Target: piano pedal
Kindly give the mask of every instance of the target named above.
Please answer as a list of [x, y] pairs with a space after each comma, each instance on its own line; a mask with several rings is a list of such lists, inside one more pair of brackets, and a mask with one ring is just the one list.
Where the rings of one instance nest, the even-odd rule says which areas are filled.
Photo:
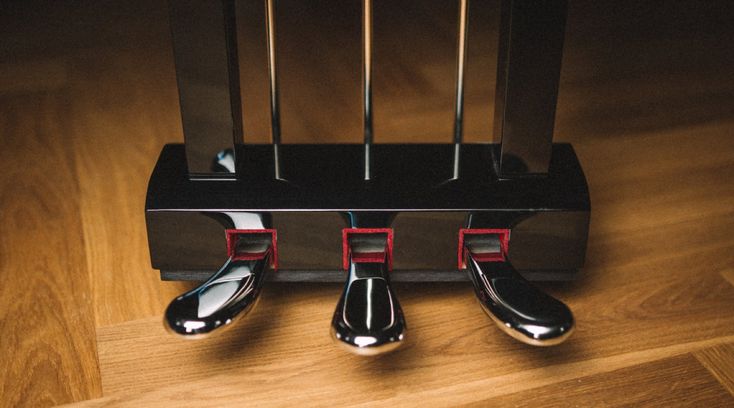
[[407, 328], [400, 304], [390, 284], [390, 270], [392, 262], [392, 229], [360, 229], [354, 228], [344, 230], [344, 237], [347, 250], [345, 255], [348, 260], [345, 286], [336, 308], [331, 325], [331, 334], [336, 343], [349, 352], [360, 355], [376, 355], [394, 350], [403, 342]]
[[482, 308], [500, 329], [512, 337], [524, 343], [537, 346], [549, 346], [559, 344], [568, 338], [574, 327], [574, 319], [570, 310], [565, 304], [540, 290], [520, 275], [507, 257], [507, 245], [502, 233], [473, 233], [465, 235], [464, 242], [465, 261], [473, 284], [476, 296]]
[[261, 218], [256, 214], [247, 214], [250, 221], [255, 221], [254, 225], [239, 225], [242, 229], [227, 232], [228, 256], [222, 267], [201, 285], [175, 298], [166, 309], [164, 322], [167, 329], [172, 333], [191, 338], [205, 337], [215, 330], [228, 325], [251, 311], [258, 301], [268, 270], [277, 266], [277, 253], [275, 249], [275, 233], [265, 229]]
[[566, 305], [536, 288], [528, 280], [570, 280], [584, 263], [591, 205], [584, 173], [571, 145], [552, 142], [566, 11], [566, 1], [537, 2], [521, 0], [502, 0], [494, 135], [500, 143], [463, 144], [463, 98], [467, 40], [468, 0], [460, 0], [453, 144], [374, 144], [372, 121], [372, 0], [363, 0], [362, 76], [364, 144], [295, 145], [281, 144], [274, 9], [276, 0], [266, 0], [266, 24], [270, 93], [272, 145], [243, 144], [233, 0], [203, 2], [172, 0], [169, 4], [185, 143], [164, 146], [148, 185], [146, 219], [152, 266], [166, 279], [200, 280], [204, 284], [174, 299], [165, 312], [165, 326], [172, 332], [188, 338], [199, 338], [226, 327], [253, 309], [264, 286], [281, 282], [339, 282], [345, 285], [331, 322], [331, 334], [336, 344], [358, 355], [375, 355], [394, 350], [404, 342], [407, 325], [391, 282], [471, 282], [482, 308], [504, 332], [525, 343], [542, 346], [562, 343], [573, 331], [574, 317]]

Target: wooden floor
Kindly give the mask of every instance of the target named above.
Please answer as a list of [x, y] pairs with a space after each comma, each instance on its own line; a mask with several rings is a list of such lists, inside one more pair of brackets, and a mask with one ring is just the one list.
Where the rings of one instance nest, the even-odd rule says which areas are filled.
[[[574, 143], [589, 180], [593, 209], [586, 266], [577, 282], [541, 286], [570, 305], [579, 326], [568, 342], [553, 348], [530, 348], [503, 335], [482, 312], [466, 284], [396, 286], [410, 327], [406, 346], [393, 354], [368, 360], [340, 352], [330, 341], [327, 326], [341, 290], [339, 285], [269, 285], [257, 310], [230, 330], [204, 342], [183, 341], [165, 334], [160, 320], [167, 302], [191, 285], [161, 281], [149, 265], [143, 211], [147, 179], [162, 145], [183, 140], [164, 1], [47, 2], [25, 1], [0, 4], [0, 405], [41, 407], [69, 403], [91, 406], [353, 405], [604, 406], [734, 406], [734, 376], [734, 27], [734, 12], [727, 2], [571, 2], [555, 139]], [[286, 142], [360, 141], [359, 2], [280, 0], [279, 14], [284, 138]], [[376, 141], [450, 141], [451, 130], [456, 3], [444, 1], [376, 2]], [[467, 87], [467, 141], [487, 141], [491, 139], [497, 22], [497, 1], [474, 1], [472, 7]], [[261, 1], [239, 2], [245, 133], [248, 141], [267, 141], [267, 89]]]

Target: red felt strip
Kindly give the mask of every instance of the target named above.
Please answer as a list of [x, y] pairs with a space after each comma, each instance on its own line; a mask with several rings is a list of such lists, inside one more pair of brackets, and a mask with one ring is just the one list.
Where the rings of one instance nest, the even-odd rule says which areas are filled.
[[496, 254], [491, 254], [475, 255], [478, 261], [483, 262], [503, 262], [507, 259], [510, 235], [510, 229], [468, 229], [464, 228], [459, 230], [459, 237], [457, 257], [458, 263], [458, 269], [462, 269], [466, 268], [467, 251], [464, 247], [464, 239], [465, 235], [494, 234], [498, 235], [500, 240], [500, 246], [501, 252]]
[[[348, 238], [350, 234], [366, 234], [383, 233], [387, 234], [387, 255], [388, 270], [392, 271], [393, 259], [393, 228], [346, 228], [342, 230], [343, 264], [343, 270], [349, 270], [349, 249]], [[354, 254], [354, 258], [356, 262], [384, 262], [385, 253], [364, 253], [360, 254]], [[362, 261], [363, 258], [368, 260]], [[378, 255], [375, 254], [380, 254], [378, 260]]]
[[[277, 270], [278, 266], [277, 230], [273, 229], [225, 229], [227, 251], [228, 257], [237, 260], [255, 260], [262, 259], [270, 252], [272, 253], [271, 265], [273, 269]], [[255, 253], [237, 254], [235, 248], [236, 239], [238, 235], [243, 235], [246, 234], [270, 234], [271, 236], [272, 243], [270, 251]]]

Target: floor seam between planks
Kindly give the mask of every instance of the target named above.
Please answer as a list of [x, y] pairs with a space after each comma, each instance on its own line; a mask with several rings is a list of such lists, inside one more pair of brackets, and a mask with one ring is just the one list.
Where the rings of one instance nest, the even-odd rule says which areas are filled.
[[734, 358], [734, 343], [727, 343], [699, 350], [692, 354], [704, 368], [734, 397]]
[[[710, 339], [666, 346], [563, 364], [536, 368], [465, 383], [394, 397], [399, 398], [401, 403], [407, 403], [424, 401], [429, 397], [431, 401], [448, 403], [459, 401], [470, 402], [479, 397], [484, 399], [532, 389], [578, 378], [613, 371], [632, 366], [656, 361], [679, 355], [696, 352], [722, 345], [734, 344], [734, 335]], [[229, 397], [240, 398], [244, 401], [256, 396], [238, 392], [236, 374], [229, 373], [205, 378], [184, 384], [172, 384], [137, 392], [107, 395], [102, 398], [88, 401], [87, 403], [104, 405], [109, 402], [124, 402], [131, 397], [138, 402], [168, 400], [180, 394], [180, 387], [206, 389], [210, 387], [200, 387], [201, 384], [214, 383], [225, 388], [230, 388]], [[372, 402], [392, 403], [392, 398]], [[483, 391], [477, 395], [477, 390]]]
[[720, 271], [721, 276], [733, 286], [734, 286], [734, 269], [728, 269], [721, 272]]
[[[463, 392], [471, 396], [477, 396], [475, 389], [484, 389], [483, 399], [515, 392], [528, 390], [586, 376], [609, 372], [639, 364], [651, 362], [716, 346], [734, 341], [734, 335], [711, 339], [679, 344], [634, 352], [564, 364], [537, 368], [476, 381], [412, 394], [408, 397], [417, 403], [428, 398], [433, 401], [439, 400], [450, 404], [450, 398], [458, 397]], [[448, 394], [449, 400], [444, 400]]]

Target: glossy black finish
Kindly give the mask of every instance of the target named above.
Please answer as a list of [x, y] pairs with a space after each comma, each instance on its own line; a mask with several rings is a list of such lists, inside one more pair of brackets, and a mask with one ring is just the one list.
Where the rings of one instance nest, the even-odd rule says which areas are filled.
[[501, 141], [502, 147], [497, 163], [502, 177], [512, 177], [548, 173], [551, 160], [551, 149], [565, 29], [567, 2], [563, 0], [502, 0], [495, 104], [494, 135]]
[[242, 140], [241, 108], [237, 54], [234, 0], [172, 0], [168, 2], [182, 121], [189, 172], [192, 178], [211, 178], [224, 179], [236, 177], [231, 172], [215, 165], [215, 158], [220, 152], [233, 151], [234, 144]]
[[264, 258], [256, 260], [246, 260], [228, 259], [219, 271], [198, 287], [174, 299], [166, 309], [164, 322], [167, 329], [173, 333], [189, 337], [202, 337], [223, 326], [228, 325], [238, 318], [246, 314], [255, 306], [262, 288], [270, 260], [270, 251]]
[[372, 181], [363, 180], [362, 145], [333, 144], [301, 145], [281, 145], [282, 174], [287, 181], [275, 180], [272, 173], [272, 145], [238, 145], [237, 156], [248, 158], [237, 162], [238, 181], [234, 182], [214, 181], [203, 183], [189, 181], [183, 145], [171, 144], [165, 146], [150, 179], [146, 205], [147, 211], [173, 210], [198, 211], [391, 211], [589, 211], [588, 187], [580, 165], [570, 144], [553, 144], [552, 158], [547, 176], [508, 180], [500, 180], [490, 164], [499, 147], [492, 144], [464, 144], [461, 150], [462, 177], [456, 180], [449, 179], [453, 165], [453, 144], [378, 144], [371, 146], [374, 160]]
[[565, 304], [543, 292], [524, 279], [514, 268], [510, 262], [478, 262], [470, 252], [468, 264], [476, 295], [482, 307], [501, 329], [513, 337], [525, 343], [541, 346], [555, 345], [566, 339], [572, 332], [574, 325], [573, 315]]
[[149, 185], [146, 216], [153, 267], [162, 271], [163, 278], [204, 280], [227, 260], [224, 229], [234, 228], [232, 217], [222, 212], [265, 209], [272, 219], [272, 227], [278, 231], [279, 272], [269, 275], [272, 281], [341, 281], [341, 230], [353, 224], [345, 215], [353, 213], [360, 228], [384, 225], [385, 218], [375, 218], [375, 214], [390, 217], [395, 233], [393, 280], [398, 281], [455, 281], [468, 279], [457, 268], [458, 231], [462, 228], [511, 228], [513, 244], [509, 250], [515, 267], [531, 279], [566, 280], [583, 264], [589, 220], [589, 199], [585, 179], [572, 148], [566, 144], [555, 145], [548, 177], [499, 180], [486, 163], [498, 145], [464, 145], [462, 164], [466, 171], [458, 181], [445, 181], [452, 165], [453, 145], [374, 145], [377, 177], [368, 182], [362, 181], [361, 145], [282, 145], [284, 172], [290, 176], [286, 183], [272, 178], [272, 149], [266, 145], [245, 146], [244, 150], [251, 162], [240, 164], [242, 177], [235, 182], [212, 181], [204, 182], [188, 180], [182, 145], [168, 145], [162, 153]]
[[[575, 276], [573, 272], [583, 264], [588, 224], [588, 212], [527, 212], [495, 213], [496, 227], [511, 227], [513, 244], [510, 248], [510, 255], [518, 268], [528, 279], [555, 280], [567, 280]], [[164, 279], [206, 280], [227, 258], [224, 230], [233, 226], [227, 217], [216, 217], [204, 212], [162, 211], [148, 214], [149, 224], [149, 241], [154, 268], [161, 270]], [[458, 230], [468, 225], [477, 228], [489, 228], [464, 212], [400, 212], [393, 222], [395, 236], [393, 281], [466, 281], [466, 274], [457, 271]], [[279, 271], [268, 276], [270, 280], [281, 282], [305, 281], [342, 282], [341, 261], [342, 229], [349, 226], [338, 212], [272, 212], [273, 226], [278, 232]]]
[[394, 350], [404, 339], [406, 325], [402, 310], [395, 294], [389, 282], [385, 264], [365, 263], [353, 265], [350, 271], [350, 277], [338, 302], [332, 321], [332, 334], [333, 338], [351, 352], [362, 355], [374, 355]]
[[[331, 326], [331, 333], [334, 340], [348, 351], [360, 355], [375, 355], [391, 351], [398, 347], [404, 339], [406, 327], [403, 311], [391, 286], [387, 258], [388, 247], [385, 234], [357, 234], [349, 241], [350, 253], [350, 264], [344, 289], [336, 307]], [[361, 251], [373, 253], [380, 252], [385, 257], [383, 262], [360, 262], [355, 260], [354, 254]], [[382, 227], [389, 226], [383, 223]]]
[[386, 211], [350, 211], [342, 214], [349, 228], [361, 228], [365, 229], [374, 228], [387, 228], [391, 227], [397, 213]]

